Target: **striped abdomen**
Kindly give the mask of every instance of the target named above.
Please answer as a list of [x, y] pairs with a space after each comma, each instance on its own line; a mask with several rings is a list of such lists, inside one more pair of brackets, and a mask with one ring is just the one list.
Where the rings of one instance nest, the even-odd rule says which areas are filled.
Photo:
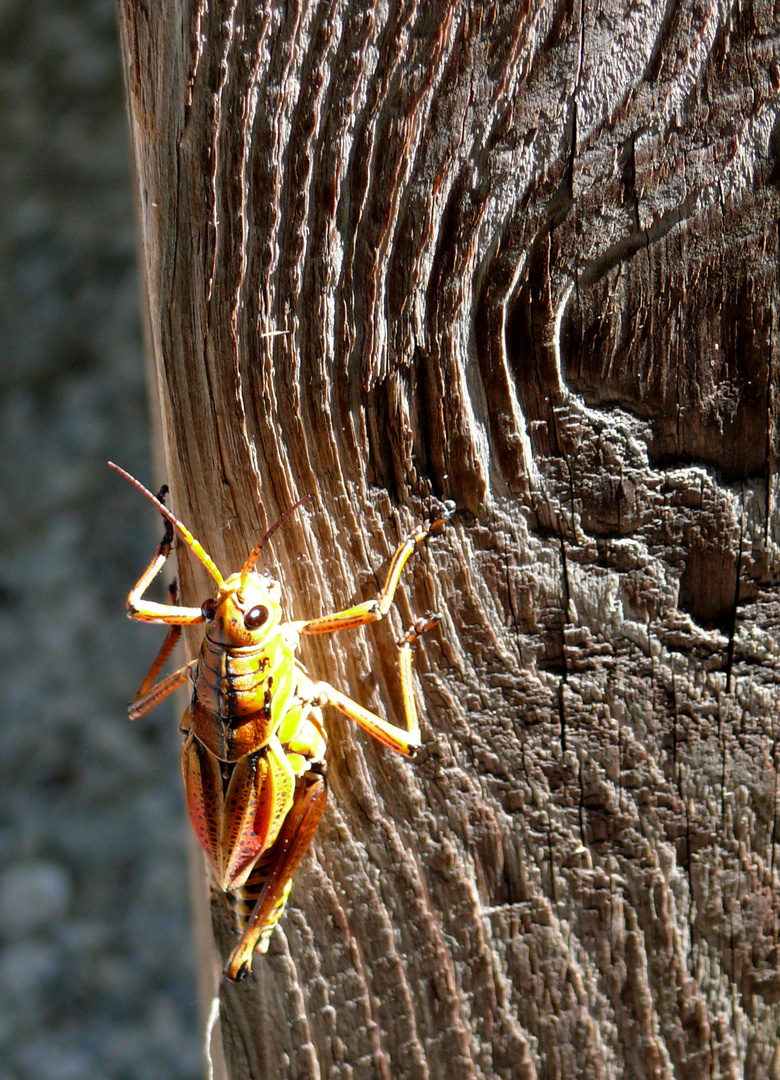
[[[224, 900], [233, 917], [235, 929], [239, 935], [243, 935], [249, 920], [271, 872], [276, 858], [275, 845], [261, 856], [245, 883], [242, 887], [223, 893]], [[264, 922], [263, 928], [255, 946], [255, 951], [262, 953], [267, 951], [270, 937], [284, 911], [292, 884], [290, 878], [268, 917]]]

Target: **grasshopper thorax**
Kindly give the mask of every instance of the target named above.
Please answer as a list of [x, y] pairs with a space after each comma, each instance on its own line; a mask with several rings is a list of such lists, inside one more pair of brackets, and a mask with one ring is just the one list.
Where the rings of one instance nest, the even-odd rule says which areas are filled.
[[266, 575], [260, 575], [253, 571], [233, 574], [223, 582], [216, 596], [205, 601], [201, 610], [207, 625], [206, 634], [210, 641], [217, 645], [230, 648], [242, 648], [262, 645], [281, 622], [281, 589], [279, 583]]

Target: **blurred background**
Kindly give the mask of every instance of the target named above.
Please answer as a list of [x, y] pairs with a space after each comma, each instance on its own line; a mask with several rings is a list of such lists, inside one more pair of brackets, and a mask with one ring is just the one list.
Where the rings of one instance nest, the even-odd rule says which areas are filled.
[[202, 1077], [186, 863], [186, 837], [178, 762], [180, 740], [172, 707], [164, 706], [139, 723], [130, 724], [124, 711], [162, 639], [162, 631], [130, 623], [124, 616], [125, 594], [151, 556], [161, 531], [155, 512], [105, 464], [109, 456], [149, 483], [160, 480], [152, 474], [128, 145], [114, 0], [4, 0], [0, 7], [0, 217], [0, 379], [0, 530], [0, 657], [2, 694], [0, 816], [0, 1080], [151, 1080]]

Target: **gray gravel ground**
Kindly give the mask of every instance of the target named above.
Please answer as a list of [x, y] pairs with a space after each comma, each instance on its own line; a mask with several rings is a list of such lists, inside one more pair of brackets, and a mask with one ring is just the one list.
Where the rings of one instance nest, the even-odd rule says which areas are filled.
[[115, 9], [113, 0], [5, 0], [0, 7], [0, 217], [0, 336], [4, 353], [0, 399], [0, 658], [2, 695], [0, 817], [0, 1080], [173, 1080], [203, 1075], [198, 1046], [183, 812], [177, 761], [179, 738], [172, 710], [163, 708], [133, 726], [124, 710], [154, 652], [160, 633], [128, 622], [123, 615], [124, 594], [152, 553], [161, 528], [153, 513], [104, 463], [109, 456], [149, 481], [149, 434], [139, 320], [134, 227]]

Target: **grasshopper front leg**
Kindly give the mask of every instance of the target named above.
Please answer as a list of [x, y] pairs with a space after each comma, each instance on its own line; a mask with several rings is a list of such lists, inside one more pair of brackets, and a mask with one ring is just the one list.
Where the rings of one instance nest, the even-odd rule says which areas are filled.
[[456, 505], [448, 500], [444, 505], [443, 512], [439, 517], [427, 520], [412, 533], [396, 550], [393, 556], [383, 588], [378, 597], [332, 614], [295, 624], [300, 634], [311, 634], [328, 633], [354, 628], [381, 620], [387, 613], [392, 605], [401, 574], [407, 562], [418, 546], [427, 540], [445, 524], [454, 511]]
[[205, 622], [205, 618], [200, 608], [189, 608], [171, 604], [166, 605], [145, 600], [144, 595], [151, 582], [160, 571], [171, 551], [174, 527], [178, 530], [182, 538], [198, 560], [214, 579], [219, 589], [223, 587], [224, 581], [216, 565], [201, 544], [184, 524], [175, 517], [163, 502], [168, 489], [164, 486], [156, 497], [134, 477], [113, 462], [108, 462], [109, 466], [121, 475], [144, 495], [160, 512], [166, 523], [165, 532], [156, 553], [151, 562], [129, 594], [127, 600], [127, 616], [140, 621], [173, 625], [192, 625]]
[[[173, 541], [173, 529], [170, 522], [166, 521], [165, 531], [155, 554], [148, 566], [128, 595], [126, 604], [128, 617], [139, 621], [178, 626], [199, 624], [205, 621], [201, 609], [180, 606], [176, 603], [162, 604], [144, 599], [144, 595], [154, 578], [158, 575], [170, 554]], [[162, 496], [166, 489], [159, 492]]]

